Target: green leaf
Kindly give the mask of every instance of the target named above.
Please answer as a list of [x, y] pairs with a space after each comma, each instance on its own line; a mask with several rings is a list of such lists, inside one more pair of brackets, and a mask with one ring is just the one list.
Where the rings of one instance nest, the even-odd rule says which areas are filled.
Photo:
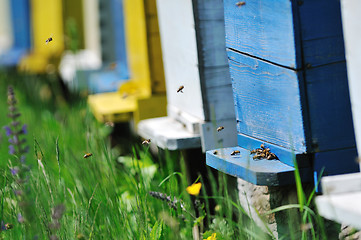
[[153, 240], [157, 240], [161, 238], [162, 231], [163, 227], [163, 220], [159, 221], [160, 220], [156, 221], [151, 231], [150, 235], [150, 239]]

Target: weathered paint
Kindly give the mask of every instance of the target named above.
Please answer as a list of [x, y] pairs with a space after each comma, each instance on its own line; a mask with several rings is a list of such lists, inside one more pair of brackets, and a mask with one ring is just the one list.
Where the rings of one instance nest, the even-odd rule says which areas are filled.
[[306, 65], [317, 66], [344, 60], [344, 51], [339, 1], [335, 0], [326, 1], [324, 0], [307, 0], [301, 1], [291, 0], [269, 1], [265, 2], [260, 0], [253, 1], [249, 1], [244, 5], [239, 7], [234, 0], [224, 0], [226, 35], [226, 44], [228, 48], [287, 67], [295, 69], [300, 69], [305, 67]]
[[[335, 0], [297, 1], [280, 0], [276, 2], [252, 1], [238, 7], [233, 0], [224, 0], [225, 11], [226, 43], [232, 81], [237, 123], [238, 145], [249, 150], [259, 147], [263, 143], [272, 147], [280, 161], [290, 166], [294, 166], [294, 160], [298, 161], [298, 166], [309, 168], [309, 172], [318, 175], [325, 166], [324, 173], [329, 175], [360, 170], [354, 162], [356, 152], [348, 89], [340, 14], [340, 2]], [[240, 173], [242, 178], [248, 181], [255, 181]], [[339, 158], [345, 158], [341, 168]], [[232, 171], [229, 166], [220, 170]]]
[[[253, 160], [249, 150], [239, 147], [235, 147], [231, 148], [224, 148], [211, 150], [206, 152], [206, 157], [207, 165], [233, 176], [240, 178], [245, 179], [249, 182], [257, 185], [278, 186], [293, 183], [295, 179], [294, 174], [294, 168], [277, 160]], [[300, 171], [302, 179], [306, 181], [311, 177], [307, 169], [302, 169], [301, 167]], [[232, 151], [239, 151], [239, 154], [231, 155]]]

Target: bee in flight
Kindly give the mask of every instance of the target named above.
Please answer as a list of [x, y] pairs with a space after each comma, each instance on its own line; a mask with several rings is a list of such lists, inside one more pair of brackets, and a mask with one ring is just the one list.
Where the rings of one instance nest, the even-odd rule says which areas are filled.
[[47, 38], [45, 42], [46, 42], [46, 44], [50, 43], [50, 42], [54, 40], [52, 39], [54, 38], [51, 37]]
[[239, 7], [244, 5], [247, 4], [243, 1], [239, 1], [241, 2], [237, 2], [236, 5], [237, 6]]
[[92, 156], [92, 153], [87, 153], [82, 157], [87, 158], [88, 158]]
[[114, 62], [110, 64], [108, 68], [109, 70], [113, 70], [117, 67], [117, 63], [115, 62]]
[[219, 132], [223, 130], [224, 128], [225, 127], [221, 126], [217, 128], [218, 133]]
[[150, 144], [151, 140], [152, 139], [147, 139], [142, 142], [143, 145], [148, 144], [146, 145]]
[[179, 92], [183, 93], [183, 91], [182, 91], [184, 88], [184, 86], [182, 85], [178, 88], [177, 93]]

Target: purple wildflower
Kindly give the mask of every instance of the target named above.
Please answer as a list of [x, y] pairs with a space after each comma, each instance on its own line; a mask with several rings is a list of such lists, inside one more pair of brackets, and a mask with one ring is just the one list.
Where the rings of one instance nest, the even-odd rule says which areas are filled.
[[9, 145], [9, 154], [13, 155], [14, 153], [15, 155], [15, 149], [13, 145]]
[[22, 128], [22, 132], [23, 134], [27, 134], [27, 126], [25, 123]]
[[14, 168], [10, 168], [11, 174], [13, 175], [17, 175], [19, 171], [19, 167], [15, 166]]
[[9, 137], [12, 135], [12, 132], [10, 127], [8, 126], [4, 126], [4, 128], [6, 132], [6, 136]]
[[3, 231], [7, 230], [5, 226], [5, 225], [4, 221], [1, 221], [1, 230]]
[[23, 155], [20, 157], [20, 162], [23, 163], [25, 163], [26, 157], [27, 156]]
[[25, 221], [25, 220], [21, 213], [19, 213], [17, 219], [19, 223], [24, 223]]

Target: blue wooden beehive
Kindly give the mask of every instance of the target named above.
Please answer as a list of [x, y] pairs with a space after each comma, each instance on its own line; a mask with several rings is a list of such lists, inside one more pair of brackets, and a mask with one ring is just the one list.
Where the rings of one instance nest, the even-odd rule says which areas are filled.
[[[324, 169], [324, 175], [330, 175], [358, 171], [358, 166], [355, 161], [357, 154], [350, 106], [340, 12], [340, 2], [336, 0], [314, 0], [296, 1], [292, 0], [266, 1], [256, 0], [241, 2], [230, 0], [224, 0], [226, 36], [226, 45], [232, 81], [237, 123], [238, 147], [207, 151], [207, 164], [219, 170], [259, 185], [281, 185], [291, 183], [294, 178], [295, 159], [305, 180], [310, 180]], [[263, 142], [280, 160], [253, 159], [250, 150], [260, 147]], [[234, 155], [229, 154], [235, 150], [241, 151]]]
[[[10, 6], [10, 11], [13, 34], [13, 43], [11, 48], [5, 53], [0, 55], [0, 66], [9, 67], [17, 65], [23, 56], [29, 51], [30, 47], [30, 11], [29, 0], [9, 0]], [[1, 24], [5, 23], [0, 23]]]
[[89, 78], [89, 91], [93, 93], [110, 92], [114, 92], [118, 90], [120, 83], [126, 81], [129, 77], [127, 62], [125, 38], [124, 30], [123, 1], [115, 0], [99, 0], [100, 17], [101, 42], [102, 50], [102, 59], [104, 67], [101, 71], [91, 74]]

